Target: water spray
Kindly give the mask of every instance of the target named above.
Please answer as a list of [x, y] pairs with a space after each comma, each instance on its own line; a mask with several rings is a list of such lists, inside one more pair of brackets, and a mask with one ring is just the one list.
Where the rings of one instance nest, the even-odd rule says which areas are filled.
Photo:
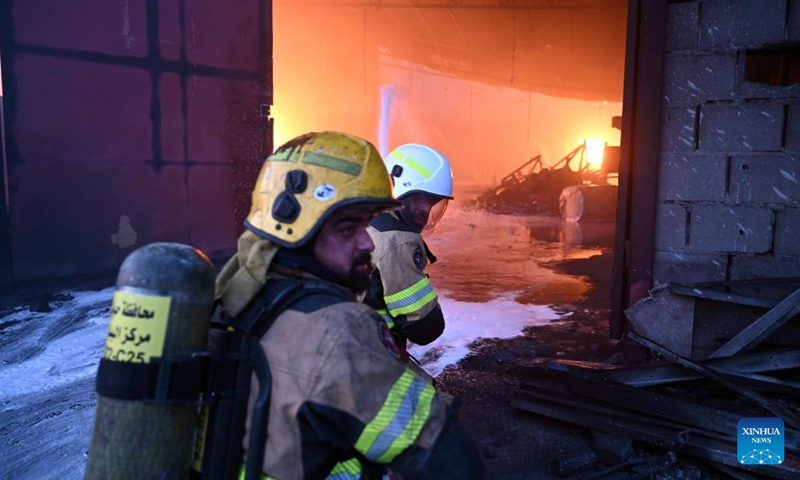
[[389, 152], [388, 144], [389, 144], [388, 134], [391, 115], [391, 107], [393, 99], [395, 86], [391, 85], [385, 85], [380, 88], [381, 105], [378, 137], [379, 139], [379, 151], [382, 157], [385, 157]]

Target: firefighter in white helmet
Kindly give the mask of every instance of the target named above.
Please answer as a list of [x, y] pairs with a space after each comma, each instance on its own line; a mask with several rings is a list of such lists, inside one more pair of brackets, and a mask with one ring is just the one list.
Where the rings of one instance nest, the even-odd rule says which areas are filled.
[[408, 341], [424, 346], [433, 341], [443, 333], [445, 326], [444, 317], [435, 291], [425, 272], [426, 264], [435, 262], [436, 258], [422, 239], [422, 232], [433, 228], [443, 215], [452, 196], [453, 178], [449, 160], [441, 153], [428, 146], [416, 144], [405, 144], [390, 152], [384, 160], [393, 182], [394, 197], [404, 205], [403, 210], [382, 213], [370, 222], [369, 233], [376, 246], [373, 255], [371, 284], [364, 301], [377, 310], [388, 324], [405, 354]]
[[[235, 318], [270, 284], [286, 278], [324, 285], [339, 292], [313, 306], [291, 307], [282, 312], [260, 340], [272, 377], [262, 474], [272, 478], [380, 478], [388, 470], [405, 478], [484, 478], [484, 469], [478, 450], [436, 390], [406, 366], [387, 326], [371, 307], [356, 301], [356, 295], [369, 285], [370, 255], [375, 245], [366, 231], [369, 221], [379, 212], [400, 208], [393, 198], [388, 174], [375, 146], [363, 139], [335, 131], [301, 135], [276, 150], [265, 162], [254, 189], [252, 207], [246, 221], [247, 231], [239, 238], [238, 251], [217, 277], [217, 293], [227, 313]], [[247, 437], [255, 433], [249, 423]]]

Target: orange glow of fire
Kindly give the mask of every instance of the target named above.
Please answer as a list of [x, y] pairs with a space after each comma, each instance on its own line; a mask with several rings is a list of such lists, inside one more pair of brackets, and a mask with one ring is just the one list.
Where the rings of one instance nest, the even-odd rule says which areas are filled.
[[601, 165], [603, 160], [603, 154], [605, 147], [605, 143], [603, 140], [594, 138], [588, 138], [584, 141], [588, 164], [591, 166], [597, 167]]
[[281, 109], [274, 105], [272, 105], [270, 114], [273, 120], [273, 144], [275, 149], [276, 149], [291, 138], [292, 129], [287, 124], [287, 120], [291, 116], [282, 114]]

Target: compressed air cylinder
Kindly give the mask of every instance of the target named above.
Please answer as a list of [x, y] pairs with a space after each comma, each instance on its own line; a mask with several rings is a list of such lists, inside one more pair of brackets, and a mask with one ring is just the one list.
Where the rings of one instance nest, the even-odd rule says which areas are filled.
[[[85, 479], [179, 479], [188, 477], [198, 410], [196, 404], [171, 398], [153, 399], [155, 390], [163, 397], [173, 389], [164, 382], [171, 377], [154, 373], [163, 359], [188, 359], [206, 350], [213, 305], [215, 273], [213, 266], [203, 253], [189, 246], [175, 243], [153, 243], [134, 251], [124, 260], [118, 274], [104, 356], [98, 371], [98, 399]], [[183, 368], [184, 376], [198, 369]]]

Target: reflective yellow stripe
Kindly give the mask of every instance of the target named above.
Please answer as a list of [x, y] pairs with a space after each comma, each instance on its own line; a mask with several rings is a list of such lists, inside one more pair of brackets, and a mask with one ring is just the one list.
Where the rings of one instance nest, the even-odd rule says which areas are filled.
[[378, 309], [377, 312], [382, 318], [390, 329], [394, 326], [393, 318], [386, 309]]
[[273, 154], [267, 158], [271, 161], [278, 161], [297, 162], [300, 157], [293, 149], [291, 150], [286, 150]]
[[358, 177], [361, 171], [361, 165], [338, 158], [314, 152], [306, 152], [303, 158], [303, 163], [321, 166], [327, 168]]
[[328, 480], [357, 480], [361, 478], [362, 467], [360, 462], [355, 458], [338, 463], [334, 467], [326, 478]]
[[437, 295], [429, 281], [428, 277], [424, 277], [413, 285], [401, 291], [384, 298], [388, 311], [393, 317], [414, 312], [419, 310], [425, 305], [435, 299]]
[[397, 316], [406, 314], [414, 312], [420, 310], [424, 306], [429, 303], [437, 297], [437, 294], [432, 291], [426, 295], [419, 300], [411, 304], [395, 309], [390, 310], [390, 312], [393, 316]]
[[431, 172], [408, 156], [405, 155], [398, 151], [393, 151], [392, 155], [400, 160], [422, 175], [425, 179], [431, 178], [432, 174]]
[[[362, 470], [361, 463], [355, 458], [337, 463], [326, 478], [326, 480], [358, 480], [361, 478]], [[238, 476], [238, 480], [244, 480], [246, 473], [245, 465], [242, 465]], [[275, 480], [272, 476], [263, 475], [259, 478], [262, 480]]]
[[[240, 469], [239, 475], [238, 476], [238, 480], [245, 480], [246, 472], [246, 468], [244, 464], [243, 464]], [[276, 480], [275, 478], [268, 475], [266, 475], [262, 474], [260, 478], [262, 480]]]
[[399, 301], [404, 299], [408, 297], [421, 290], [430, 284], [428, 277], [424, 277], [411, 286], [394, 294], [384, 297], [387, 304]]
[[407, 368], [390, 390], [384, 403], [380, 410], [373, 420], [366, 425], [355, 446], [357, 450], [364, 454], [369, 460], [381, 463], [389, 463], [415, 441], [429, 416], [435, 391], [433, 386], [420, 378]]

